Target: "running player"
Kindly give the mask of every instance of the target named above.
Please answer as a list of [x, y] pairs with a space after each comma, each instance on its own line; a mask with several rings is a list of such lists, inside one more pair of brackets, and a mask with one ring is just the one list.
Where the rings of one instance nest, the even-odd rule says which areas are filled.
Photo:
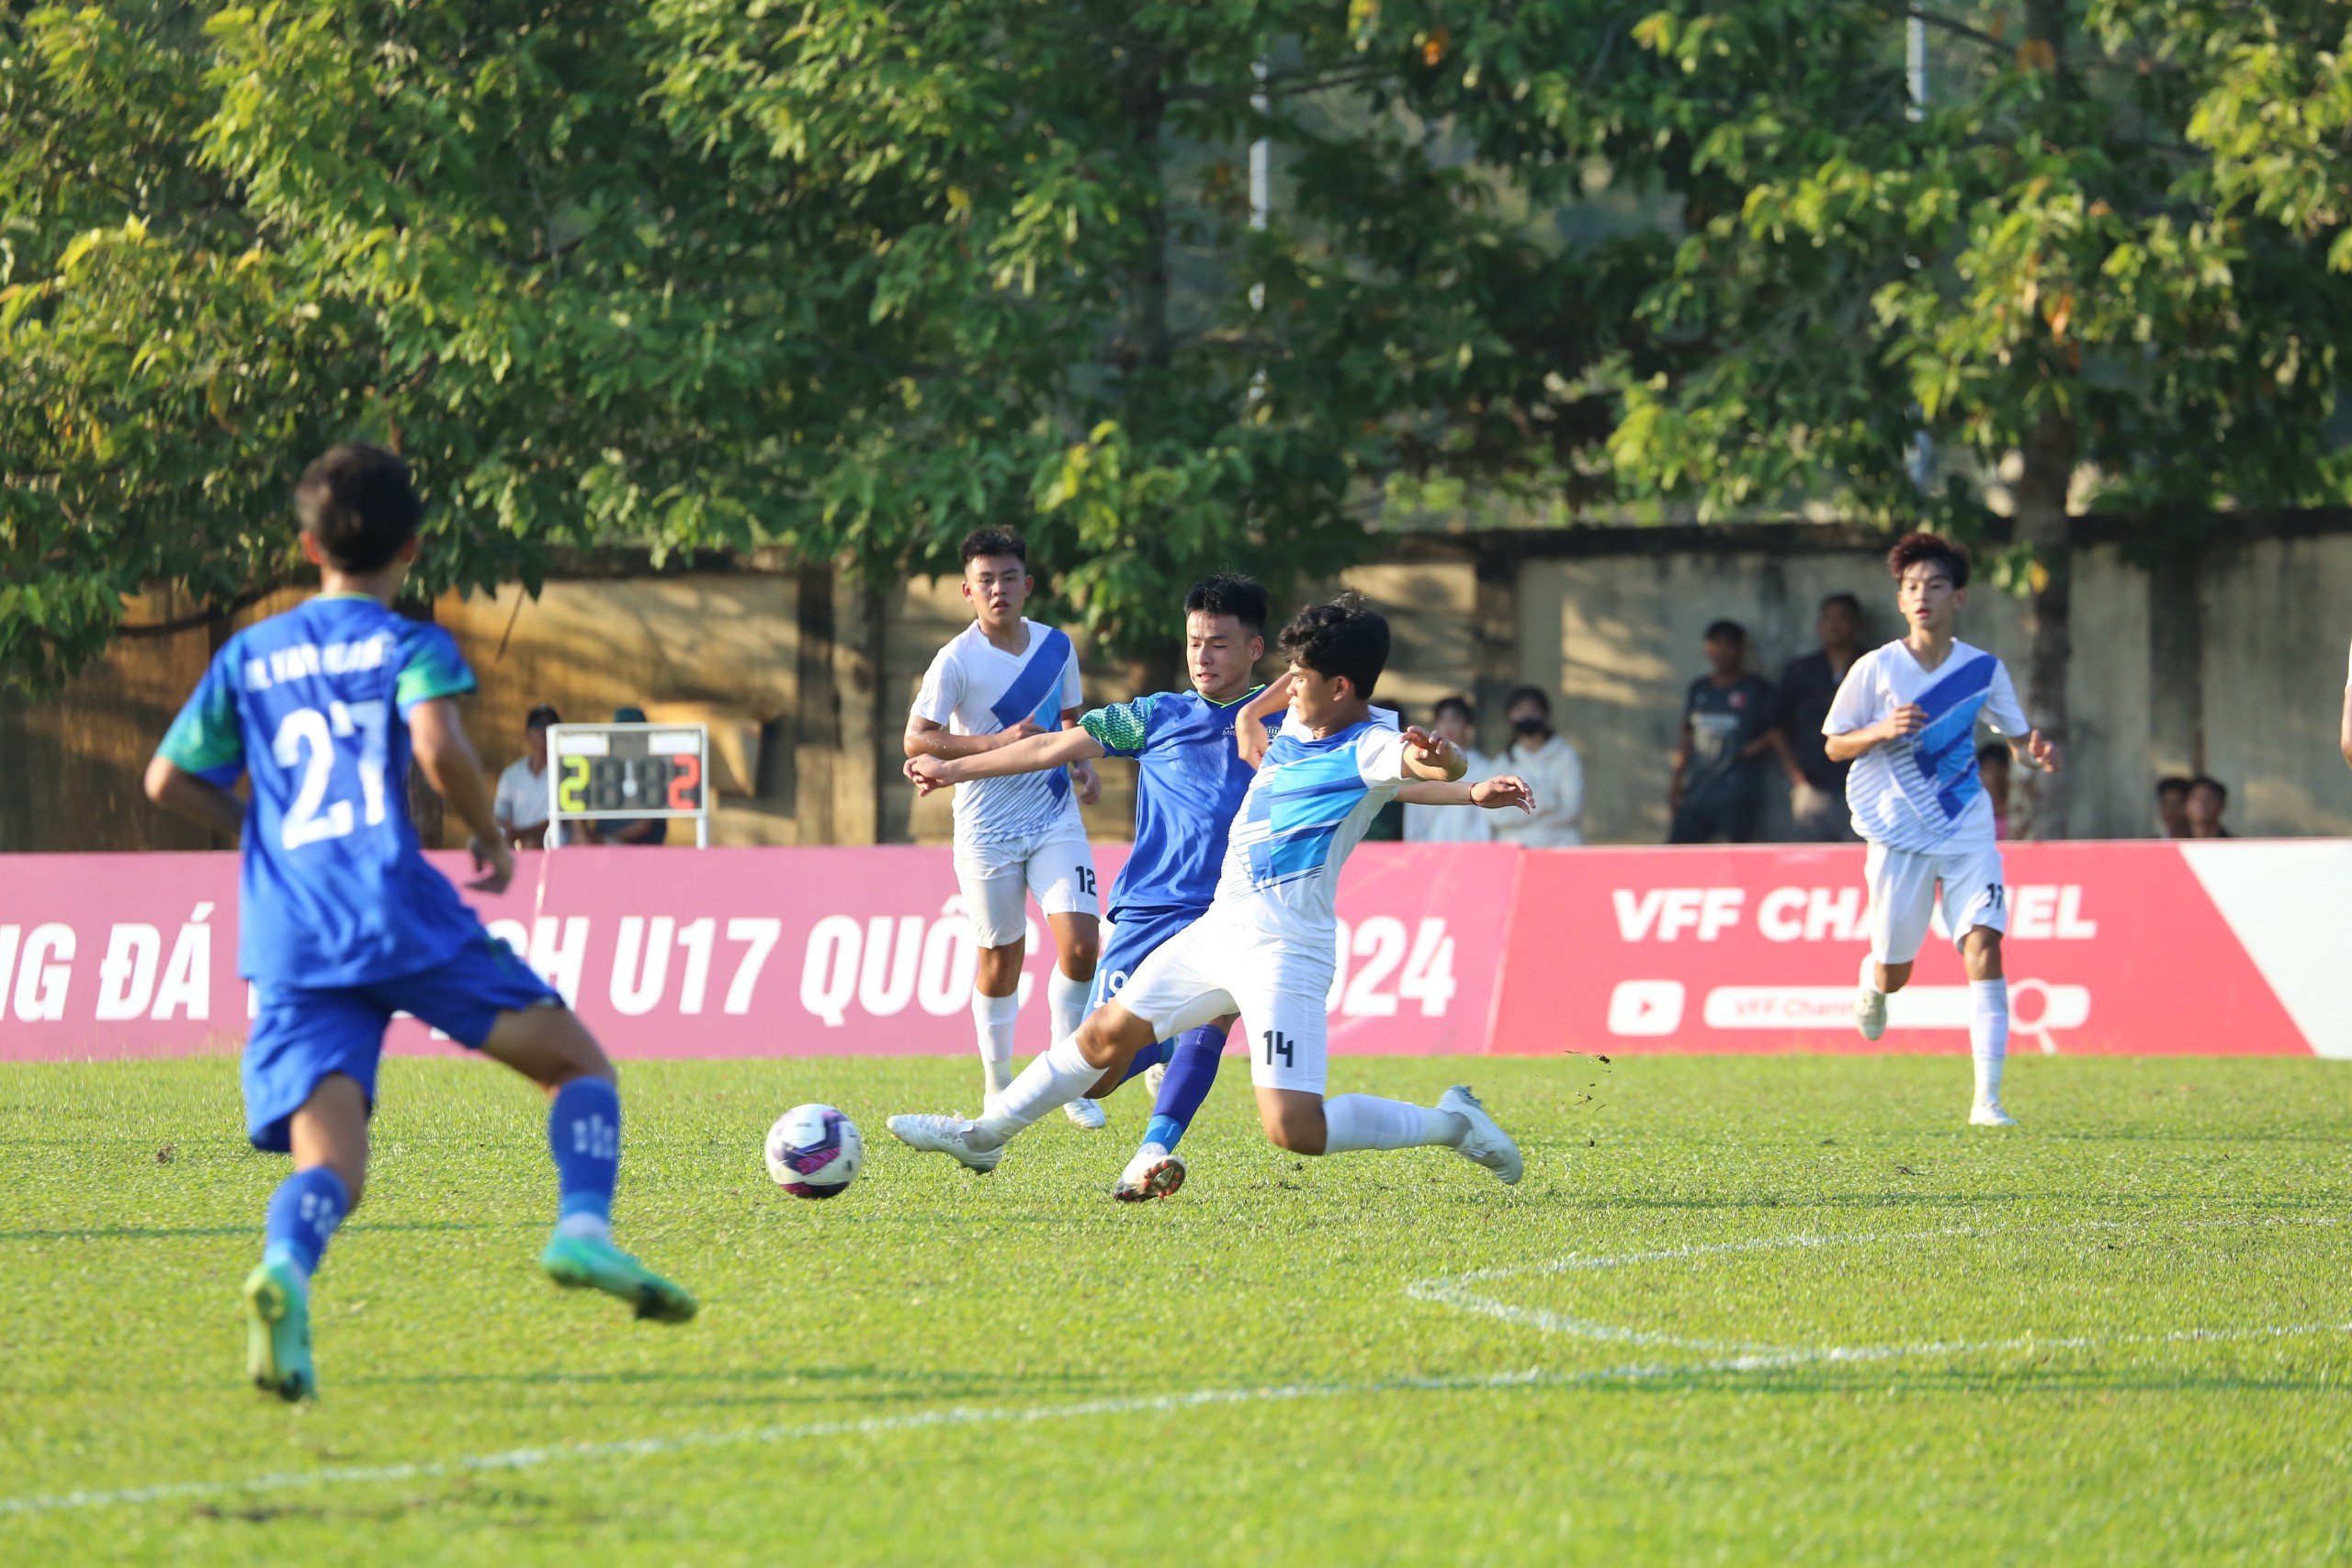
[[1262, 1127], [1276, 1146], [1306, 1155], [1433, 1145], [1451, 1147], [1512, 1184], [1522, 1169], [1517, 1147], [1464, 1088], [1452, 1089], [1434, 1108], [1353, 1094], [1326, 1100], [1326, 998], [1335, 964], [1336, 888], [1342, 863], [1374, 816], [1408, 779], [1458, 781], [1467, 761], [1451, 743], [1413, 728], [1401, 733], [1374, 722], [1368, 702], [1391, 641], [1385, 620], [1351, 594], [1300, 613], [1279, 639], [1292, 664], [1291, 712], [1306, 733], [1286, 729], [1271, 743], [1231, 824], [1216, 896], [1207, 912], [1154, 951], [1074, 1035], [1056, 1039], [977, 1122], [945, 1115], [893, 1116], [890, 1130], [913, 1147], [948, 1154], [977, 1172], [993, 1169], [1011, 1138], [1054, 1107], [1128, 1066], [1156, 1043], [1217, 1018], [1247, 1013], [1258, 1036], [1250, 1059]]
[[[1034, 894], [1057, 945], [1057, 961], [1046, 987], [1052, 1035], [1058, 1039], [1081, 1020], [1099, 951], [1095, 870], [1079, 805], [1093, 803], [1101, 787], [1090, 763], [1082, 759], [1037, 776], [989, 777], [958, 786], [954, 802], [954, 864], [978, 951], [972, 1009], [984, 1076], [984, 1100], [993, 1100], [1010, 1082], [1020, 977], [1025, 953], [1025, 902]], [[1068, 634], [1025, 618], [1021, 612], [1035, 587], [1021, 536], [1007, 528], [983, 528], [964, 539], [961, 594], [975, 608], [975, 623], [940, 649], [924, 676], [903, 734], [906, 758], [947, 761], [973, 758], [1041, 732], [1057, 731], [1079, 713], [1082, 698], [1077, 653]], [[1102, 1128], [1104, 1114], [1090, 1098], [1068, 1105], [1069, 1119], [1084, 1128]]]
[[[308, 1314], [311, 1283], [331, 1235], [362, 1199], [383, 1029], [402, 1010], [540, 1084], [551, 1098], [547, 1134], [560, 1179], [560, 1216], [539, 1264], [560, 1285], [597, 1289], [634, 1304], [638, 1316], [681, 1323], [695, 1314], [695, 1299], [611, 1245], [609, 1221], [619, 1156], [620, 1112], [614, 1069], [593, 1037], [548, 987], [487, 932], [447, 880], [425, 864], [407, 809], [410, 759], [470, 829], [479, 891], [503, 890], [515, 868], [453, 699], [476, 686], [449, 634], [390, 609], [416, 552], [422, 504], [401, 458], [374, 446], [343, 445], [311, 465], [295, 491], [304, 555], [321, 570], [321, 593], [228, 639], [163, 740], [144, 781], [150, 798], [223, 833], [243, 834], [239, 969], [255, 988], [257, 1008], [241, 1065], [250, 1139], [258, 1149], [292, 1154], [295, 1168], [268, 1203], [264, 1258], [245, 1280], [249, 1371], [256, 1385], [290, 1402], [316, 1396]], [[230, 792], [250, 772], [250, 807]]]
[[1906, 985], [1938, 906], [1963, 960], [1973, 993], [1971, 1040], [1975, 1082], [1972, 1125], [2010, 1126], [1999, 1092], [2010, 1019], [2000, 943], [2007, 918], [2001, 854], [1996, 842], [1992, 809], [1979, 779], [1973, 733], [1980, 717], [2007, 741], [2018, 764], [2053, 772], [2060, 766], [2057, 748], [2030, 727], [1999, 660], [1954, 637], [1955, 615], [1965, 601], [1972, 563], [1965, 547], [1931, 533], [1914, 533], [1898, 541], [1887, 556], [1908, 634], [1858, 659], [1846, 674], [1823, 727], [1829, 761], [1852, 763], [1846, 786], [1855, 830], [1866, 840], [1871, 950], [1862, 964], [1855, 1017], [1863, 1038], [1877, 1041], [1887, 1025], [1887, 996]]
[[[1134, 846], [1111, 891], [1109, 938], [1089, 1002], [1091, 1010], [1113, 998], [1148, 954], [1208, 910], [1227, 845], [1227, 829], [1254, 773], [1254, 763], [1236, 743], [1237, 725], [1258, 724], [1268, 739], [1282, 724], [1281, 696], [1253, 683], [1251, 671], [1261, 655], [1270, 600], [1262, 586], [1245, 577], [1220, 573], [1194, 584], [1185, 596], [1186, 653], [1193, 690], [1155, 694], [1087, 712], [1070, 730], [1029, 738], [981, 756], [946, 763], [918, 757], [905, 772], [924, 792], [977, 778], [1038, 771], [1105, 755], [1135, 758], [1138, 765]], [[1175, 1150], [1215, 1081], [1232, 1018], [1221, 1016], [1137, 1055], [1133, 1068], [1166, 1063], [1154, 1110], [1137, 1151], [1114, 1190], [1120, 1201], [1139, 1201], [1165, 1196], [1182, 1187], [1187, 1169]], [[1525, 787], [1514, 777], [1480, 784], [1415, 782], [1399, 794], [1420, 805], [1527, 806]], [[1394, 729], [1395, 715], [1375, 707], [1371, 713]]]

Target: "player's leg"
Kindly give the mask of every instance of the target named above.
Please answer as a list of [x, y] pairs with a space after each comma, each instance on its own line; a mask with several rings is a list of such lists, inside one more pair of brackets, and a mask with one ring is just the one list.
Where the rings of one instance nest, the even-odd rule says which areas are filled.
[[1160, 1043], [1168, 1062], [1156, 1091], [1153, 1111], [1137, 1148], [1114, 1188], [1114, 1197], [1122, 1201], [1142, 1201], [1168, 1196], [1180, 1190], [1187, 1177], [1187, 1165], [1176, 1150], [1214, 1085], [1227, 1036], [1237, 1018], [1228, 1014], [1182, 1032], [1175, 1041]]
[[[1080, 828], [1042, 842], [1027, 860], [1025, 870], [1028, 886], [1044, 913], [1057, 946], [1057, 963], [1047, 977], [1046, 991], [1051, 1039], [1057, 1040], [1075, 1032], [1086, 1017], [1101, 950], [1098, 896], [1091, 852]], [[1064, 1108], [1069, 1119], [1080, 1127], [1097, 1131], [1105, 1125], [1106, 1116], [1091, 1094], [1071, 1100]]]
[[984, 1101], [1001, 1093], [1010, 1081], [1019, 1004], [1018, 989], [1025, 952], [1025, 879], [1022, 863], [978, 846], [968, 852], [959, 847], [955, 858], [956, 878], [973, 931], [977, 954], [971, 1009], [984, 1076]]
[[1306, 1156], [1437, 1145], [1451, 1148], [1512, 1185], [1520, 1179], [1523, 1165], [1516, 1145], [1464, 1086], [1453, 1087], [1434, 1107], [1361, 1094], [1326, 1098], [1329, 968], [1289, 954], [1268, 954], [1242, 960], [1245, 975], [1237, 998], [1257, 1034], [1251, 1052], [1252, 1079], [1263, 1130], [1274, 1146]]
[[1943, 904], [1948, 926], [1955, 934], [1972, 990], [1970, 1035], [1974, 1083], [1970, 1122], [1974, 1125], [2010, 1126], [2016, 1122], [2004, 1109], [2000, 1093], [2009, 1032], [2009, 1003], [2001, 946], [2007, 920], [2002, 862], [1997, 848], [1980, 846], [1951, 858], [1944, 864]]
[[611, 1209], [620, 1162], [622, 1118], [616, 1070], [593, 1035], [550, 987], [499, 942], [484, 934], [434, 969], [375, 988], [378, 994], [399, 1004], [464, 1045], [512, 1068], [546, 1090], [550, 1104], [545, 1134], [558, 1178], [558, 1219], [540, 1259], [542, 1269], [561, 1286], [592, 1288], [630, 1303], [639, 1317], [682, 1323], [695, 1315], [692, 1294], [647, 1269], [611, 1242]]
[[317, 1387], [310, 1337], [310, 1288], [333, 1234], [363, 1196], [368, 1153], [368, 1124], [383, 1030], [390, 1015], [353, 991], [264, 990], [241, 1065], [251, 1140], [257, 1148], [292, 1154], [295, 1169], [274, 1191], [266, 1210], [264, 1256], [244, 1282], [249, 1375], [257, 1386], [290, 1402], [316, 1396]]
[[1936, 888], [1936, 863], [1933, 858], [1873, 843], [1867, 850], [1865, 866], [1870, 947], [1862, 961], [1854, 1013], [1858, 1029], [1866, 1040], [1877, 1041], [1886, 1029], [1887, 997], [1905, 986], [1932, 919]]

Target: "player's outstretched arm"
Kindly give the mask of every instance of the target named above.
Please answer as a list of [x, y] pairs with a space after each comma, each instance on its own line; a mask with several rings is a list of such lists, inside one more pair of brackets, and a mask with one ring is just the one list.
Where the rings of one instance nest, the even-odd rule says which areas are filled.
[[1259, 766], [1272, 739], [1267, 725], [1287, 706], [1292, 686], [1292, 676], [1286, 671], [1246, 704], [1237, 717], [1234, 733], [1240, 760], [1253, 769]]
[[1467, 771], [1467, 757], [1449, 740], [1415, 727], [1408, 727], [1402, 733], [1403, 750], [1400, 770], [1407, 780], [1419, 779], [1450, 783], [1460, 780]]
[[431, 785], [466, 825], [472, 838], [469, 849], [483, 874], [466, 885], [470, 888], [495, 893], [503, 890], [514, 870], [514, 855], [499, 828], [491, 795], [476, 752], [465, 732], [454, 699], [443, 697], [422, 702], [410, 710], [408, 719], [414, 758]]
[[1533, 793], [1524, 781], [1514, 775], [1500, 775], [1473, 784], [1465, 780], [1445, 783], [1415, 780], [1403, 784], [1396, 797], [1406, 805], [1438, 806], [1472, 806], [1502, 810], [1514, 807], [1531, 815], [1535, 808]]
[[2012, 755], [2019, 764], [2054, 774], [2061, 769], [2060, 749], [2037, 729], [2029, 730], [2023, 737], [2007, 738]]
[[1058, 731], [1033, 734], [993, 750], [945, 761], [925, 755], [911, 758], [904, 769], [907, 776], [924, 791], [977, 779], [1040, 772], [1106, 755], [1102, 746], [1084, 729], [1074, 728]]
[[957, 735], [935, 721], [910, 715], [903, 738], [904, 755], [910, 759], [929, 757], [947, 761], [978, 756], [1046, 732], [1034, 720], [1024, 719], [1002, 731], [980, 735]]
[[143, 780], [145, 795], [156, 804], [212, 830], [234, 837], [241, 833], [245, 815], [244, 806], [232, 792], [185, 770], [160, 755], [151, 760]]

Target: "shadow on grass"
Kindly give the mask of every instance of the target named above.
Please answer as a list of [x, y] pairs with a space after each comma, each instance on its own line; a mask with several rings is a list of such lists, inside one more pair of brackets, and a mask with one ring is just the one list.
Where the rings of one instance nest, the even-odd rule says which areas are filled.
[[[0, 1231], [0, 1243], [69, 1240], [144, 1240], [247, 1236], [259, 1239], [263, 1229], [258, 1222], [232, 1226], [179, 1227], [116, 1226], [45, 1230]], [[347, 1235], [361, 1231], [401, 1232], [466, 1232], [517, 1228], [513, 1224], [470, 1224], [452, 1222], [399, 1222], [356, 1225], [343, 1233]]]

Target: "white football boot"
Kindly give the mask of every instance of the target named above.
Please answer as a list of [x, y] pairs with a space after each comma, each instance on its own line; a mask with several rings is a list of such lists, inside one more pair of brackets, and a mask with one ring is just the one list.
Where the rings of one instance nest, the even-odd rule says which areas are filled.
[[1063, 1109], [1068, 1119], [1078, 1127], [1088, 1130], [1101, 1130], [1108, 1124], [1106, 1113], [1097, 1100], [1081, 1097], [1067, 1102]]
[[2010, 1127], [2018, 1125], [2017, 1121], [2007, 1112], [1997, 1099], [1978, 1100], [1973, 1107], [1969, 1119], [1970, 1125], [1990, 1127]]
[[1887, 1022], [1888, 1002], [1887, 994], [1869, 987], [1859, 987], [1853, 1011], [1855, 1025], [1864, 1040], [1874, 1042], [1883, 1037]]
[[1182, 1187], [1187, 1175], [1185, 1161], [1159, 1144], [1145, 1144], [1129, 1162], [1114, 1189], [1114, 1197], [1122, 1202], [1139, 1202], [1170, 1196]]
[[973, 1149], [966, 1140], [975, 1124], [960, 1117], [932, 1114], [904, 1114], [889, 1117], [887, 1126], [902, 1143], [920, 1150], [948, 1155], [977, 1173], [985, 1174], [994, 1169], [1002, 1158], [1004, 1145], [986, 1150]]
[[1442, 1096], [1437, 1109], [1464, 1116], [1470, 1129], [1454, 1152], [1492, 1172], [1506, 1185], [1517, 1184], [1523, 1172], [1523, 1160], [1514, 1141], [1497, 1123], [1465, 1086], [1453, 1086]]

